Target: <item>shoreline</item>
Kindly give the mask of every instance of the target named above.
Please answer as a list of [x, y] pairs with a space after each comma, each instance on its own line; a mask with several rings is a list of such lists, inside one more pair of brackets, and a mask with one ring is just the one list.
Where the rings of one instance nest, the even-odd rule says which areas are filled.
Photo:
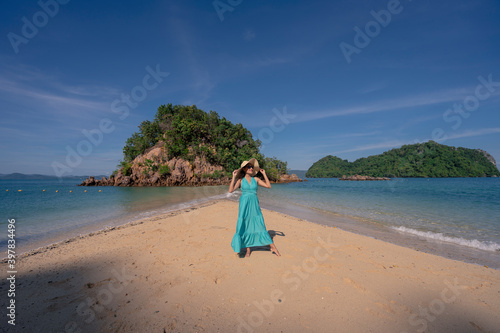
[[[334, 326], [338, 332], [368, 331], [445, 332], [480, 328], [484, 331], [494, 331], [500, 321], [499, 306], [500, 271], [424, 253], [332, 227], [318, 224], [282, 213], [262, 208], [267, 229], [275, 234], [274, 241], [283, 257], [274, 256], [266, 247], [253, 249], [250, 258], [239, 258], [230, 247], [238, 212], [238, 203], [228, 199], [218, 199], [82, 236], [29, 252], [18, 258], [17, 288], [16, 293], [17, 325], [27, 331], [35, 331], [42, 326], [45, 331], [66, 331], [132, 332], [211, 331], [262, 332], [287, 331], [329, 331]], [[421, 309], [427, 309], [433, 320], [421, 313]], [[5, 290], [8, 281], [2, 279], [0, 289]]]
[[[439, 256], [444, 258], [500, 270], [500, 253], [485, 251], [440, 240], [430, 239], [397, 231], [386, 226], [376, 225], [372, 221], [358, 217], [329, 212], [312, 207], [304, 206], [297, 210], [291, 212], [282, 207], [270, 205], [263, 203], [260, 208], [316, 224], [338, 229], [357, 235], [374, 239], [420, 252]], [[17, 254], [18, 257], [29, 256], [50, 250], [62, 244], [70, 243], [76, 240], [83, 239], [96, 235], [168, 217], [215, 204], [221, 201], [239, 202], [238, 200], [227, 198], [216, 198], [200, 202], [196, 199], [191, 205], [189, 202], [181, 204], [186, 206], [159, 213], [146, 217], [137, 219], [121, 224], [102, 227], [94, 230], [90, 227], [82, 227], [83, 232], [76, 236], [69, 232], [62, 234], [56, 241], [40, 240], [34, 244], [44, 244]], [[1, 262], [6, 262], [7, 257], [0, 257]]]
[[306, 206], [298, 206], [294, 207], [294, 211], [285, 211], [287, 208], [264, 204], [260, 207], [305, 220], [310, 222], [331, 227], [337, 227], [342, 230], [362, 236], [380, 240], [385, 242], [421, 252], [436, 255], [444, 258], [488, 267], [500, 270], [500, 251], [489, 251], [445, 241], [443, 240], [429, 238], [409, 233], [405, 233], [376, 221], [364, 218], [325, 211], [318, 208]]
[[[466, 221], [482, 221], [481, 216], [488, 222], [495, 216], [493, 210], [489, 218], [479, 211], [477, 215], [466, 216], [466, 218], [456, 217], [459, 223], [470, 224], [470, 232], [462, 232], [458, 228], [456, 233], [449, 228], [441, 231], [437, 228], [432, 228], [434, 218], [439, 226], [441, 216], [446, 219], [455, 215], [436, 215], [419, 215], [417, 211], [413, 211], [413, 219], [421, 217], [430, 227], [426, 227], [425, 223], [421, 224], [421, 228], [413, 228], [406, 220], [401, 208], [406, 206], [399, 201], [386, 200], [381, 203], [388, 207], [392, 204], [395, 209], [383, 209], [379, 211], [368, 203], [368, 213], [372, 210], [376, 213], [372, 216], [361, 209], [340, 203], [340, 209], [329, 209], [321, 199], [313, 196], [308, 206], [304, 205], [293, 194], [289, 199], [285, 186], [277, 185], [277, 192], [265, 191], [260, 194], [262, 207], [324, 225], [335, 226], [347, 231], [410, 248], [415, 250], [438, 255], [452, 259], [500, 269], [500, 251], [490, 251], [500, 247], [500, 240], [494, 223], [488, 226], [492, 232], [491, 237], [485, 237], [487, 229], [479, 227], [476, 231], [474, 224]], [[57, 213], [45, 218], [44, 223], [31, 223], [37, 219], [34, 215], [19, 220], [19, 232], [16, 249], [23, 253], [98, 231], [184, 208], [215, 199], [226, 199], [238, 201], [238, 194], [228, 195], [226, 187], [208, 186], [189, 191], [184, 188], [168, 191], [161, 188], [134, 190], [105, 191], [110, 205], [98, 203], [96, 211], [66, 209], [65, 202], [57, 197], [58, 206]], [[308, 186], [297, 183], [289, 185], [295, 193], [307, 195], [310, 190]], [[405, 193], [403, 189], [416, 184], [396, 183], [387, 193]], [[91, 206], [95, 200], [89, 199], [94, 197], [89, 194], [79, 196], [87, 202], [85, 206]], [[36, 183], [35, 190], [45, 189], [48, 183]], [[484, 184], [474, 182], [466, 185], [473, 188]], [[327, 188], [341, 186], [328, 181]], [[74, 189], [75, 184], [63, 184], [69, 190]], [[391, 210], [393, 210], [397, 213], [391, 221]], [[11, 213], [17, 211], [22, 207], [16, 207], [9, 215], [16, 216]], [[56, 183], [50, 190], [60, 189]], [[487, 212], [493, 207], [486, 207], [482, 212]], [[1, 245], [6, 245], [5, 236]], [[401, 220], [396, 219], [398, 212]], [[488, 245], [488, 238], [493, 241]], [[73, 203], [66, 200], [71, 207]], [[403, 227], [409, 225], [410, 229]]]
[[[15, 255], [19, 258], [28, 257], [41, 253], [44, 253], [61, 245], [71, 243], [78, 240], [87, 239], [94, 236], [107, 233], [112, 231], [143, 224], [149, 222], [178, 215], [184, 213], [186, 209], [189, 211], [216, 204], [217, 202], [226, 200], [228, 199], [213, 199], [203, 202], [197, 202], [192, 205], [165, 212], [131, 221], [120, 225], [106, 227], [80, 234], [77, 236], [70, 236], [65, 238], [64, 234], [61, 236], [62, 240], [55, 241], [47, 244], [39, 246], [30, 250], [26, 250]], [[0, 260], [2, 263], [6, 263], [8, 258], [6, 257], [1, 257]], [[39, 241], [39, 243], [43, 243], [45, 241]], [[66, 233], [67, 236], [71, 233]]]

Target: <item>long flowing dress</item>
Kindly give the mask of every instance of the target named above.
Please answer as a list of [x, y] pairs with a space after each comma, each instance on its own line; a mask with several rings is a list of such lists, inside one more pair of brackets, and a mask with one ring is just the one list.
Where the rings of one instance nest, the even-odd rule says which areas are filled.
[[273, 242], [266, 228], [261, 210], [259, 205], [259, 201], [257, 195], [257, 189], [258, 185], [256, 180], [252, 176], [250, 184], [244, 176], [241, 185], [242, 194], [239, 200], [239, 210], [236, 231], [232, 241], [231, 245], [235, 252], [239, 253], [243, 247], [244, 248], [258, 246], [263, 246], [272, 244]]

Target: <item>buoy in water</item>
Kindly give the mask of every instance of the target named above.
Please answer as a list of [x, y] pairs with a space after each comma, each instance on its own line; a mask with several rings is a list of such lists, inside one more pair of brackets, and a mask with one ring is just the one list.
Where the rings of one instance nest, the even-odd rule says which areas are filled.
[[56, 190], [56, 193], [60, 191]]
[[98, 191], [101, 192], [101, 190]]
[[22, 192], [22, 190], [18, 190], [18, 192]]

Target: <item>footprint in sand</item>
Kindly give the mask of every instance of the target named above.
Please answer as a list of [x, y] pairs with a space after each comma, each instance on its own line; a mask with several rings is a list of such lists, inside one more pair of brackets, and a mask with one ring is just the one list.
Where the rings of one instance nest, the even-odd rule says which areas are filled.
[[177, 309], [183, 313], [190, 313], [191, 311], [191, 307], [189, 305], [185, 305], [178, 303], [176, 303], [175, 306]]
[[354, 281], [352, 279], [348, 278], [344, 278], [343, 281], [347, 284], [351, 285], [357, 289], [363, 292], [367, 292], [366, 288], [365, 288]]
[[208, 317], [209, 317], [212, 311], [212, 308], [209, 306], [204, 306], [202, 309], [203, 316]]
[[314, 292], [315, 291], [317, 293], [322, 293], [320, 294], [328, 293], [332, 293], [334, 292], [331, 288], [327, 286], [322, 286], [324, 287], [319, 287], [315, 288]]
[[164, 330], [165, 331], [169, 332], [170, 331], [174, 331], [176, 327], [177, 323], [177, 319], [175, 318], [171, 318], [168, 322]]

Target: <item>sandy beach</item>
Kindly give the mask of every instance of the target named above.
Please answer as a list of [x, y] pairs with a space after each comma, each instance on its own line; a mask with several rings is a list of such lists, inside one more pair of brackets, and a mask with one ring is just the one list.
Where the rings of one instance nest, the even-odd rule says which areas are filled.
[[[305, 332], [500, 332], [500, 271], [482, 266], [446, 259], [344, 231], [338, 228], [323, 226], [263, 208], [265, 223], [283, 257], [278, 257], [265, 248], [254, 250], [249, 258], [239, 258], [230, 245], [238, 214], [238, 202], [219, 200], [65, 241], [18, 257], [15, 298], [16, 309], [15, 326], [7, 324], [8, 318], [4, 313], [0, 327], [8, 332]], [[9, 287], [6, 261], [2, 263], [1, 305], [5, 314]]]

